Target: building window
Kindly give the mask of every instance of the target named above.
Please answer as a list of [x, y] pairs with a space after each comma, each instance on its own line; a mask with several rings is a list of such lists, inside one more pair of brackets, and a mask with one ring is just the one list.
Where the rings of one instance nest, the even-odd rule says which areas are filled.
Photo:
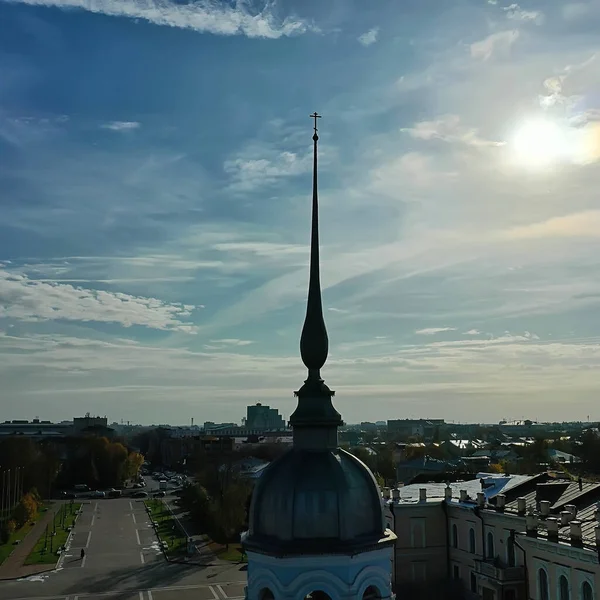
[[260, 591], [259, 596], [260, 600], [274, 600], [274, 596], [272, 592], [269, 588], [264, 588]]
[[304, 600], [331, 600], [331, 598], [326, 592], [319, 590], [315, 590], [305, 596]]
[[539, 600], [549, 600], [549, 594], [548, 577], [545, 569], [541, 568], [538, 571], [538, 594]]
[[559, 600], [570, 600], [570, 592], [568, 579], [565, 575], [561, 575], [559, 579]]
[[458, 548], [458, 529], [456, 524], [452, 524], [451, 533], [452, 540], [452, 544], [453, 548]]
[[425, 535], [425, 518], [412, 518], [410, 521], [411, 547], [415, 548], [423, 548], [426, 546]]
[[586, 581], [585, 581], [582, 586], [582, 600], [594, 600], [594, 596], [592, 587], [590, 583]]
[[474, 528], [470, 528], [469, 533], [469, 549], [470, 553], [475, 554], [476, 552], [476, 543], [475, 530]]
[[489, 531], [487, 535], [487, 558], [493, 559], [495, 556], [494, 540], [494, 536], [493, 532]]
[[460, 570], [458, 565], [453, 565], [453, 578], [456, 579], [460, 579]]
[[476, 593], [477, 593], [477, 581], [476, 576], [474, 572], [471, 572], [470, 577], [470, 588], [471, 592]]
[[507, 551], [507, 562], [509, 567], [514, 567], [516, 564], [515, 547], [514, 539], [511, 534], [507, 540], [506, 553]]
[[379, 590], [376, 586], [371, 585], [368, 586], [363, 595], [362, 600], [381, 600], [382, 596]]

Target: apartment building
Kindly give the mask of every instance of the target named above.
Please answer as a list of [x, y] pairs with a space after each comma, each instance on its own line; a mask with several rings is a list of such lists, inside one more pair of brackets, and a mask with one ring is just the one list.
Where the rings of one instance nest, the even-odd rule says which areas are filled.
[[600, 590], [600, 568], [597, 546], [600, 542], [599, 512], [600, 484], [557, 479], [544, 473], [536, 476], [499, 476], [483, 474], [476, 480], [449, 484], [412, 485], [383, 491], [386, 519], [398, 536], [394, 558], [393, 578], [397, 596], [415, 598], [456, 598], [494, 600], [590, 600], [600, 598], [595, 590]]

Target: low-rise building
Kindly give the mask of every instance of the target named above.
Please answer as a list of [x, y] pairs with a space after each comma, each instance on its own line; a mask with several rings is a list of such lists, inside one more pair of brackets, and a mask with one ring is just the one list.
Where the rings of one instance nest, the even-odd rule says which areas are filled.
[[592, 600], [600, 586], [600, 567], [598, 557], [600, 538], [599, 510], [600, 484], [554, 478], [548, 472], [533, 476], [505, 476], [481, 474], [473, 481], [448, 484], [411, 485], [383, 492], [388, 524], [398, 535], [394, 557], [394, 585], [398, 597], [435, 599], [446, 597], [448, 589], [453, 588], [464, 598], [491, 600]]

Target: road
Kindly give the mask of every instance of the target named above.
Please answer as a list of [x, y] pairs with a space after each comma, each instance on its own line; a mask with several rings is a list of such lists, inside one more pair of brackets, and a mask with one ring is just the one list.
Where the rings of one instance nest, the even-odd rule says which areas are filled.
[[[91, 600], [224, 600], [243, 597], [247, 572], [240, 565], [228, 563], [216, 566], [204, 567], [167, 563], [162, 554], [142, 501], [124, 498], [93, 500], [83, 505], [83, 511], [76, 524], [74, 536], [56, 571], [16, 581], [0, 582], [0, 600], [78, 600], [82, 599]], [[85, 557], [80, 559], [81, 548], [85, 549]]]

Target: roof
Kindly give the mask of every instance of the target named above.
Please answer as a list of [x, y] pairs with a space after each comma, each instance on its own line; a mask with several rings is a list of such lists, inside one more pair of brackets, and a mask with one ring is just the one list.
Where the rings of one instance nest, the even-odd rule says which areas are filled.
[[[479, 492], [483, 491], [488, 499], [500, 493], [519, 485], [530, 478], [529, 476], [516, 475], [510, 476], [501, 476], [479, 473], [476, 479], [465, 481], [454, 482], [449, 484], [452, 490], [452, 497], [455, 499], [460, 498], [460, 490], [466, 490], [470, 498], [474, 500]], [[445, 496], [446, 483], [428, 483], [424, 484], [411, 484], [400, 488], [400, 501], [406, 503], [417, 502], [419, 498], [419, 490], [423, 488], [427, 490], [427, 496], [429, 499], [438, 498], [442, 500]], [[486, 483], [486, 487], [482, 490], [481, 479]]]
[[[551, 502], [551, 511], [555, 513], [560, 511], [563, 507], [569, 504], [576, 504], [578, 499], [589, 493], [597, 491], [600, 496], [600, 484], [587, 482], [582, 482], [582, 488], [581, 490], [578, 482], [559, 480], [554, 482], [544, 483], [544, 492], [545, 498]], [[538, 492], [536, 488], [523, 495], [526, 501], [526, 509], [537, 510], [537, 496]], [[505, 511], [517, 511], [518, 499], [515, 499], [506, 503]]]

